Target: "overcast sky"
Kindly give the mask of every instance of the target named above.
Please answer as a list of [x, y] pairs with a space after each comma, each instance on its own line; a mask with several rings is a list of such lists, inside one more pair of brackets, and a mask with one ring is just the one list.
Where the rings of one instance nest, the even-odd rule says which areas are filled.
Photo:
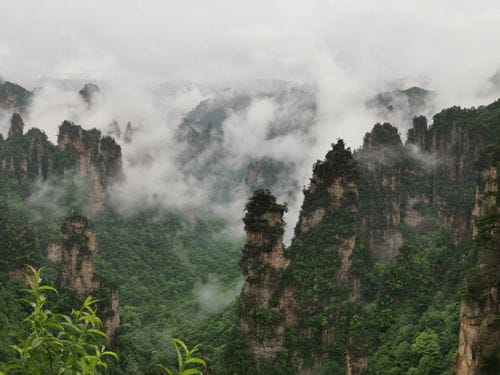
[[[374, 93], [388, 89], [396, 82], [403, 88], [419, 85], [437, 92], [435, 110], [452, 105], [469, 105], [486, 104], [497, 97], [500, 92], [488, 87], [487, 79], [500, 68], [500, 0], [206, 0], [77, 0], [0, 0], [0, 76], [31, 89], [43, 79], [77, 79], [105, 82], [105, 94], [100, 103], [88, 109], [75, 92], [64, 92], [52, 86], [38, 91], [26, 121], [31, 126], [40, 126], [55, 142], [58, 125], [67, 118], [86, 127], [96, 127], [104, 131], [114, 118], [123, 126], [130, 120], [137, 129], [134, 142], [123, 146], [127, 182], [121, 186], [124, 200], [142, 202], [142, 198], [155, 197], [168, 207], [200, 205], [210, 199], [210, 180], [199, 182], [177, 170], [175, 151], [180, 147], [173, 135], [184, 115], [205, 98], [196, 87], [159, 103], [145, 87], [150, 83], [183, 80], [199, 83], [212, 83], [258, 79], [280, 79], [313, 83], [318, 112], [306, 138], [288, 136], [270, 141], [264, 136], [280, 111], [298, 111], [293, 101], [283, 108], [273, 102], [255, 101], [245, 112], [234, 114], [224, 124], [233, 160], [248, 162], [249, 158], [243, 151], [271, 153], [277, 160], [290, 161], [290, 152], [297, 160], [297, 199], [292, 203], [289, 221], [293, 226], [298, 214], [302, 186], [307, 184], [313, 162], [323, 157], [333, 141], [341, 136], [354, 149], [361, 144], [363, 136], [379, 120], [364, 104]], [[233, 212], [239, 226], [246, 195], [239, 194], [221, 210]], [[149, 168], [131, 163], [133, 157], [147, 153], [154, 156]], [[404, 137], [410, 118], [393, 121]], [[6, 132], [9, 117], [5, 115], [0, 124], [0, 131]]]
[[164, 81], [181, 79], [198, 82], [228, 81], [261, 78], [277, 78], [290, 80], [318, 82], [331, 75], [354, 77], [373, 84], [404, 77], [417, 82], [431, 82], [436, 88], [454, 81], [458, 89], [491, 75], [500, 67], [500, 1], [420, 0], [306, 0], [302, 1], [288, 0], [142, 0], [90, 0], [80, 1], [58, 0], [0, 0], [0, 76], [29, 86], [42, 77], [146, 81]]

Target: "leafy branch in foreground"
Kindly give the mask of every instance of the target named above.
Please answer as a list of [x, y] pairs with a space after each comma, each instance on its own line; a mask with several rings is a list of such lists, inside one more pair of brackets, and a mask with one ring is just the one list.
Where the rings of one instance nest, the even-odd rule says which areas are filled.
[[196, 345], [193, 349], [189, 350], [185, 343], [181, 340], [172, 337], [169, 341], [174, 345], [177, 356], [178, 370], [174, 370], [174, 371], [167, 367], [162, 365], [157, 365], [168, 375], [203, 375], [203, 372], [199, 368], [199, 366], [206, 368], [206, 363], [203, 359], [193, 356], [199, 349], [199, 345]]
[[90, 296], [85, 299], [81, 310], [73, 310], [71, 316], [53, 312], [47, 308], [47, 292], [57, 293], [57, 289], [47, 285], [42, 285], [41, 270], [28, 266], [31, 271], [31, 275], [25, 275], [29, 288], [29, 298], [21, 300], [32, 307], [32, 312], [24, 321], [29, 327], [29, 335], [16, 345], [12, 346], [17, 352], [18, 358], [4, 369], [6, 375], [16, 375], [20, 374], [33, 375], [63, 375], [94, 375], [107, 368], [106, 357], [112, 357], [119, 359], [115, 352], [105, 350], [106, 335], [101, 329], [102, 323], [96, 312], [95, 305], [97, 301]]

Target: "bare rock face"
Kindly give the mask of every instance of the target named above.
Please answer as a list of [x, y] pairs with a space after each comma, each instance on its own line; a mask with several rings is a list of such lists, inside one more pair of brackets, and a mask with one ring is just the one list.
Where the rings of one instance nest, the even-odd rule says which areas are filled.
[[13, 158], [8, 142], [4, 139], [2, 135], [0, 133], [0, 169], [4, 171], [12, 172], [14, 171], [14, 167]]
[[33, 181], [37, 179], [47, 180], [51, 177], [61, 177], [76, 178], [79, 187], [80, 201], [84, 202], [85, 207], [77, 207], [81, 210], [92, 216], [104, 208], [106, 188], [114, 181], [122, 178], [122, 159], [121, 148], [114, 139], [108, 136], [101, 137], [101, 133], [97, 129], [85, 130], [74, 124], [66, 121], [59, 127], [58, 146], [53, 145], [42, 131], [36, 128], [31, 128], [24, 134], [24, 122], [20, 115], [16, 113], [12, 116], [8, 139], [0, 135], [0, 170], [16, 176], [23, 183]]
[[424, 117], [418, 117], [414, 119], [413, 128], [409, 130], [407, 145], [414, 145], [419, 153], [412, 155], [420, 161], [427, 173], [413, 169], [414, 181], [429, 186], [426, 192], [421, 191], [417, 199], [425, 205], [432, 207], [436, 214], [438, 226], [450, 228], [456, 244], [468, 238], [471, 232], [471, 214], [474, 204], [474, 200], [470, 192], [474, 190], [475, 172], [474, 163], [477, 159], [482, 149], [489, 141], [486, 130], [480, 127], [472, 127], [466, 126], [467, 120], [465, 115], [463, 119], [456, 120], [456, 112], [460, 110], [455, 107], [443, 111], [434, 117], [433, 125], [428, 128]]
[[60, 282], [62, 286], [68, 289], [76, 291], [80, 295], [85, 295], [95, 290], [100, 287], [100, 282], [96, 275], [94, 260], [97, 251], [96, 238], [96, 233], [90, 226], [88, 221], [84, 216], [74, 215], [66, 220], [62, 228], [62, 244], [63, 250], [61, 260], [61, 265]]
[[111, 343], [115, 342], [119, 332], [120, 324], [120, 316], [119, 312], [120, 308], [120, 298], [118, 289], [111, 290], [111, 295], [109, 300], [104, 308], [104, 314], [103, 325], [108, 338]]
[[62, 258], [63, 248], [61, 244], [59, 243], [51, 243], [48, 245], [47, 252], [47, 257], [50, 261], [55, 262], [60, 262]]
[[475, 268], [470, 271], [465, 284], [466, 294], [461, 306], [460, 315], [461, 322], [458, 354], [455, 367], [455, 375], [465, 375], [496, 374], [500, 366], [500, 257], [499, 247], [500, 241], [500, 218], [499, 214], [500, 202], [499, 182], [500, 178], [500, 146], [489, 146], [482, 154], [479, 161], [481, 169], [479, 183], [476, 190], [476, 202], [474, 210], [475, 221], [473, 227], [477, 252], [477, 262]]
[[0, 108], [14, 111], [15, 112], [22, 112], [26, 110], [30, 103], [33, 97], [33, 93], [18, 85], [14, 83], [6, 81], [4, 82], [0, 81]]
[[[470, 225], [474, 206], [475, 164], [484, 145], [491, 142], [489, 125], [471, 126], [483, 113], [481, 108], [469, 110], [451, 108], [435, 116], [431, 128], [423, 116], [415, 118], [404, 146], [397, 129], [389, 124], [377, 124], [365, 137], [363, 147], [353, 153], [339, 140], [325, 158], [315, 164], [309, 187], [304, 190], [304, 200], [291, 246], [283, 251], [281, 243], [267, 240], [271, 223], [279, 221], [279, 217], [261, 216], [267, 224], [247, 232], [247, 246], [263, 246], [268, 251], [249, 259], [247, 248], [242, 263], [246, 281], [240, 306], [240, 327], [259, 368], [272, 362], [274, 366], [266, 367], [268, 373], [286, 373], [290, 367], [299, 375], [318, 374], [334, 360], [336, 368], [343, 368], [349, 375], [359, 375], [368, 373], [369, 342], [346, 321], [347, 311], [359, 311], [370, 298], [361, 284], [377, 260], [391, 261], [398, 257], [406, 235], [410, 230], [420, 234], [438, 228], [449, 228], [456, 245], [470, 239], [473, 230], [476, 238], [484, 241], [478, 248], [477, 266], [466, 282], [472, 296], [481, 296], [465, 301], [462, 306], [462, 323], [457, 374], [497, 374], [487, 369], [500, 368], [499, 342], [500, 260], [498, 229], [498, 213], [492, 214], [498, 188], [498, 162], [484, 164], [481, 182], [476, 195], [475, 226]], [[257, 170], [250, 170], [253, 180], [257, 175]], [[275, 367], [284, 362], [288, 367]], [[283, 341], [283, 337], [297, 338]], [[258, 305], [262, 310], [251, 309]]]
[[23, 135], [24, 127], [25, 126], [23, 121], [21, 117], [18, 113], [14, 113], [11, 119], [11, 127], [10, 125], [8, 136], [9, 138], [22, 136]]
[[53, 251], [56, 255], [61, 249], [61, 268], [59, 276], [59, 283], [62, 287], [76, 292], [82, 299], [89, 295], [100, 293], [105, 295], [99, 299], [103, 301], [101, 305], [104, 329], [108, 336], [109, 340], [113, 343], [116, 338], [119, 328], [120, 323], [119, 310], [119, 294], [118, 290], [109, 289], [102, 280], [96, 273], [95, 264], [95, 257], [97, 252], [96, 234], [86, 217], [79, 215], [74, 215], [66, 219], [62, 229], [62, 239], [60, 245], [54, 245]]
[[28, 174], [31, 178], [40, 177], [45, 180], [52, 174], [54, 173], [55, 165], [54, 155], [55, 151], [55, 147], [49, 142], [45, 133], [36, 128], [32, 128], [25, 134], [26, 150], [27, 170]]
[[[356, 303], [360, 297], [359, 288], [359, 278], [352, 273], [353, 254], [361, 239], [356, 233], [356, 224], [359, 216], [359, 166], [349, 149], [345, 148], [343, 141], [339, 140], [326, 155], [325, 160], [316, 162], [308, 189], [304, 191], [304, 201], [290, 250], [290, 263], [286, 276], [298, 282], [292, 288], [295, 304], [290, 310], [299, 318], [299, 334], [311, 348], [310, 360], [306, 363], [301, 346], [294, 348], [292, 355], [292, 361], [298, 373], [303, 375], [319, 373], [331, 347], [339, 343], [346, 334], [346, 327], [342, 320], [342, 313], [328, 308], [347, 296], [343, 294], [348, 294], [348, 303]], [[360, 364], [367, 362], [363, 356], [358, 353], [352, 361]], [[316, 273], [328, 284], [321, 285], [317, 282]], [[322, 324], [314, 322], [315, 316], [323, 316]], [[352, 339], [352, 346], [363, 345], [356, 339]], [[309, 285], [311, 289], [304, 293], [303, 284]], [[290, 329], [296, 322], [287, 322]], [[321, 259], [321, 265], [315, 261]]]
[[[105, 188], [113, 178], [121, 176], [122, 168], [121, 148], [110, 136], [101, 137], [101, 133], [97, 129], [85, 130], [79, 126], [65, 120], [59, 129], [58, 142], [58, 147], [61, 152], [66, 154], [68, 158], [75, 161], [79, 177], [86, 181], [89, 185], [94, 203], [93, 207], [89, 207], [89, 212], [93, 214], [99, 211], [103, 208], [105, 197]], [[73, 166], [71, 162], [68, 166], [70, 171]]]
[[427, 119], [423, 116], [418, 116], [413, 119], [413, 126], [408, 132], [408, 142], [417, 146], [421, 149], [425, 149], [426, 147], [428, 135], [427, 129], [428, 129]]
[[258, 190], [253, 195], [246, 207], [247, 211], [244, 220], [247, 237], [244, 249], [241, 265], [245, 281], [240, 300], [240, 306], [242, 313], [240, 317], [240, 331], [258, 363], [262, 360], [271, 359], [282, 349], [285, 317], [279, 305], [279, 300], [274, 299], [276, 284], [281, 277], [287, 263], [284, 251], [283, 238], [284, 224], [283, 217], [286, 207], [276, 203], [276, 199], [267, 190]]
[[361, 170], [361, 193], [364, 203], [361, 218], [363, 227], [370, 228], [366, 233], [366, 240], [373, 255], [379, 259], [394, 259], [397, 255], [402, 242], [402, 235], [400, 231], [402, 198], [400, 194], [403, 164], [402, 160], [404, 151], [398, 129], [389, 124], [385, 123], [375, 125], [370, 133], [365, 134], [363, 147], [356, 155], [356, 159], [360, 164]]
[[22, 118], [19, 114], [14, 113], [11, 119], [11, 124], [7, 141], [0, 134], [0, 169], [6, 171], [11, 172], [20, 178], [32, 178], [41, 177], [45, 179], [54, 171], [54, 162], [55, 148], [48, 140], [47, 136], [41, 130], [34, 128], [30, 129], [27, 133], [23, 134], [25, 125]]

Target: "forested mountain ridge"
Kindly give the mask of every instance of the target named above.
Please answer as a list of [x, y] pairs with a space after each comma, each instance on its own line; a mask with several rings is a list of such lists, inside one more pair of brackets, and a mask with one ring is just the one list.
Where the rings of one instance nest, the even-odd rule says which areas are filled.
[[[195, 326], [209, 314], [218, 313], [234, 296], [239, 280], [236, 264], [240, 242], [224, 235], [226, 223], [219, 218], [202, 216], [187, 218], [179, 213], [145, 207], [134, 212], [122, 213], [109, 203], [109, 186], [123, 180], [121, 148], [111, 136], [102, 136], [98, 129], [87, 130], [66, 120], [60, 125], [56, 145], [42, 131], [33, 127], [26, 132], [22, 116], [15, 112], [11, 117], [7, 138], [0, 135], [0, 270], [2, 278], [2, 301], [9, 301], [0, 307], [0, 322], [4, 333], [0, 353], [1, 370], [17, 353], [10, 347], [18, 342], [27, 329], [22, 322], [28, 311], [21, 301], [23, 286], [19, 284], [26, 264], [44, 268], [44, 279], [57, 286], [60, 292], [58, 300], [49, 307], [69, 314], [89, 294], [99, 300], [98, 311], [113, 348], [122, 357], [120, 362], [111, 364], [111, 373], [122, 374], [158, 373], [155, 363], [165, 363], [165, 357], [169, 355], [166, 337], [187, 322]], [[211, 300], [199, 293], [211, 293]], [[17, 108], [6, 106], [13, 112]]]
[[[283, 245], [285, 204], [280, 204], [267, 190], [258, 190], [247, 204], [244, 222], [248, 238], [240, 255], [240, 242], [228, 236], [223, 219], [199, 215], [187, 219], [181, 213], [149, 208], [123, 213], [108, 203], [109, 186], [123, 179], [121, 148], [113, 138], [66, 121], [60, 126], [57, 146], [51, 143], [42, 131], [33, 128], [25, 133], [23, 119], [15, 113], [6, 139], [0, 137], [0, 264], [4, 299], [16, 301], [19, 285], [3, 272], [17, 275], [22, 264], [44, 265], [47, 278], [64, 289], [59, 306], [69, 312], [81, 296], [89, 293], [111, 303], [100, 310], [108, 319], [120, 292], [121, 328], [111, 323], [121, 361], [110, 368], [110, 374], [158, 374], [154, 364], [166, 361], [165, 339], [175, 334], [191, 344], [202, 343], [213, 374], [446, 374], [494, 374], [498, 366], [498, 216], [494, 198], [498, 183], [498, 146], [500, 135], [500, 101], [487, 106], [469, 109], [453, 107], [436, 114], [430, 127], [424, 117], [415, 117], [404, 144], [397, 128], [387, 123], [374, 125], [359, 150], [351, 151], [342, 139], [335, 142], [323, 161], [315, 163], [291, 246]], [[214, 127], [208, 117], [219, 113], [224, 104], [201, 103], [182, 123], [176, 136], [190, 143], [186, 156], [217, 164], [218, 154], [204, 153], [219, 148], [221, 118]], [[19, 319], [27, 312], [17, 303], [0, 306], [0, 320], [6, 329], [0, 352], [0, 366], [15, 355], [9, 348], [23, 332]], [[273, 187], [283, 183], [281, 165], [263, 158], [245, 169], [248, 186]], [[239, 257], [244, 282], [239, 300], [231, 304], [241, 285], [237, 264]], [[89, 86], [84, 97], [90, 107], [96, 89]], [[227, 182], [242, 176], [229, 170]]]
[[[452, 373], [455, 364], [456, 374], [494, 374], [498, 369], [499, 348], [498, 343], [498, 216], [495, 200], [497, 192], [498, 146], [500, 138], [500, 100], [488, 106], [472, 109], [450, 108], [436, 115], [430, 128], [425, 118], [416, 117], [404, 145], [396, 128], [388, 124], [378, 124], [365, 136], [363, 148], [352, 153], [340, 139], [327, 154], [325, 160], [316, 162], [309, 187], [304, 191], [305, 197], [292, 244], [282, 256], [270, 215], [276, 203], [268, 192], [258, 191], [247, 205], [247, 217], [257, 217], [258, 228], [247, 225], [247, 239], [242, 262], [245, 283], [240, 300], [240, 346], [252, 353], [235, 373], [359, 374]], [[486, 210], [490, 217], [482, 239], [476, 225], [484, 222]], [[256, 229], [264, 246], [254, 247]], [[455, 360], [460, 325], [460, 349]], [[460, 298], [463, 302], [460, 315], [458, 309]], [[476, 237], [472, 245], [473, 226]]]

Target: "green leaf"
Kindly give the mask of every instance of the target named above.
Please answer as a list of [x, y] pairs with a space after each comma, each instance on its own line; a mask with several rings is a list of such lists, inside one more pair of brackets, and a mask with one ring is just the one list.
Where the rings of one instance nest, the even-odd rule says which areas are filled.
[[188, 369], [181, 372], [180, 375], [203, 375], [203, 374], [200, 370], [196, 369]]
[[185, 362], [185, 364], [198, 364], [204, 367], [206, 367], [206, 363], [203, 359], [195, 357], [191, 358], [188, 358]]
[[32, 348], [35, 349], [42, 344], [43, 340], [42, 338], [38, 337], [34, 339], [32, 343]]
[[108, 336], [103, 332], [99, 330], [95, 329], [88, 329], [87, 332], [93, 334], [99, 335], [105, 338]]
[[119, 359], [118, 355], [114, 352], [110, 351], [106, 351], [101, 354], [104, 356], [111, 356], [115, 358], [116, 360], [120, 360]]
[[182, 340], [174, 338], [171, 338], [170, 341], [175, 344], [173, 345], [178, 345], [182, 347], [186, 355], [190, 354], [189, 353], [189, 351], [186, 345]]
[[160, 364], [157, 364], [157, 366], [161, 368], [167, 375], [174, 375], [172, 371], [168, 368], [167, 367]]
[[45, 290], [52, 291], [56, 293], [58, 293], [58, 291], [53, 287], [48, 285], [45, 285], [41, 286], [37, 289], [42, 291]]

